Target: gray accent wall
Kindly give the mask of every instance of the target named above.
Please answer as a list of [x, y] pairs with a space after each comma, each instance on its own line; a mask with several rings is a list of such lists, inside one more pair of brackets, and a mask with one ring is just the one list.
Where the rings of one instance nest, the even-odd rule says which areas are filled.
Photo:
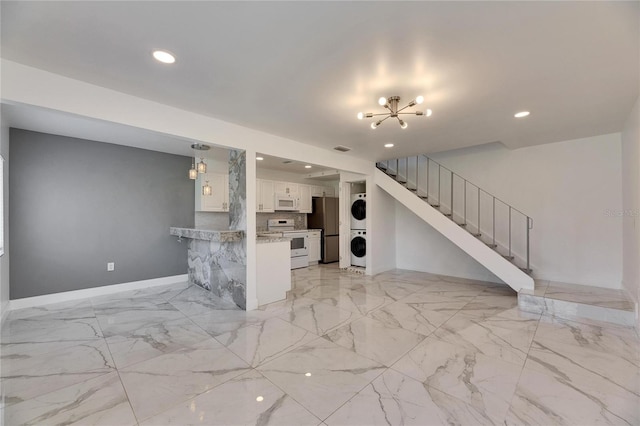
[[[9, 215], [11, 256], [10, 275], [10, 298], [14, 299], [177, 275], [187, 274], [187, 243], [169, 235], [169, 226], [194, 227], [194, 183], [186, 176], [192, 160], [187, 157], [92, 141], [16, 129], [10, 129], [10, 151], [9, 196], [11, 201]], [[115, 261], [115, 271], [107, 273], [107, 264]]]

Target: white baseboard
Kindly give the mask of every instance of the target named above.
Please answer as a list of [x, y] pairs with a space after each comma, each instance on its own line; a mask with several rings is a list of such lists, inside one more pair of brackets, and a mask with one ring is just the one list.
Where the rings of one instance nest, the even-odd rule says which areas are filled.
[[4, 324], [5, 321], [9, 313], [10, 309], [10, 305], [9, 301], [7, 301], [3, 304], [2, 309], [2, 314], [0, 318], [0, 325]]
[[[85, 289], [51, 294], [12, 300], [9, 303], [9, 307], [6, 311], [26, 308], [87, 298], [118, 293], [124, 291], [137, 290], [152, 287], [179, 283], [188, 281], [188, 274], [169, 276], [126, 283], [110, 285]], [[4, 317], [6, 312], [2, 312]]]
[[257, 309], [259, 305], [258, 303], [258, 299], [256, 298], [254, 299], [248, 299], [246, 302], [246, 311], [249, 311]]

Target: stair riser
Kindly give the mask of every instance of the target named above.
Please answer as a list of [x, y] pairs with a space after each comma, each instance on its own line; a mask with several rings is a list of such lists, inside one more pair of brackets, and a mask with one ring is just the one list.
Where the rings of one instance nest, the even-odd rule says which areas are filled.
[[578, 321], [582, 319], [601, 321], [607, 322], [623, 326], [631, 327], [635, 327], [635, 313], [631, 311], [625, 311], [617, 309], [598, 306], [588, 305], [580, 303], [561, 300], [544, 298], [545, 297], [518, 293], [518, 306], [522, 311], [552, 315], [561, 318]]

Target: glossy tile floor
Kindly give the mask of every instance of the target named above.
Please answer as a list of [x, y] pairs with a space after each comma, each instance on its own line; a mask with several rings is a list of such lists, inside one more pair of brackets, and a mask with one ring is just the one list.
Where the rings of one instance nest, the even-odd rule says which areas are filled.
[[180, 285], [12, 312], [2, 331], [2, 415], [6, 425], [35, 424], [174, 425], [199, 424], [242, 425], [419, 425], [464, 424], [551, 425], [640, 424], [639, 340], [632, 329], [592, 322], [574, 322], [518, 311], [516, 296], [508, 287], [398, 270], [371, 277], [319, 266], [294, 271], [295, 288], [288, 299], [251, 312], [240, 311], [199, 288]]

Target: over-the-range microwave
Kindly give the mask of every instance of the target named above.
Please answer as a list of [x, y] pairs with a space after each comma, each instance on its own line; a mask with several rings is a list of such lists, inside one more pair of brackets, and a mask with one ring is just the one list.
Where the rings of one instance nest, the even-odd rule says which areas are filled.
[[297, 197], [292, 197], [287, 194], [275, 194], [275, 211], [299, 211], [299, 201]]

